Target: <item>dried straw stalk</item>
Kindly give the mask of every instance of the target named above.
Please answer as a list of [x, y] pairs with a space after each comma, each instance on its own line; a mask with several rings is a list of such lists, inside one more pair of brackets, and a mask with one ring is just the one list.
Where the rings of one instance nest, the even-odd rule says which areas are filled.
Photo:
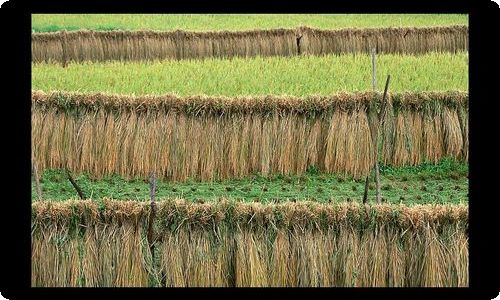
[[32, 286], [117, 286], [222, 287], [278, 286], [282, 287], [359, 286], [419, 287], [424, 286], [468, 286], [468, 207], [464, 205], [418, 205], [410, 207], [384, 204], [363, 206], [357, 203], [327, 204], [304, 202], [277, 204], [241, 203], [221, 199], [212, 203], [198, 204], [178, 199], [158, 202], [155, 227], [158, 235], [157, 260], [152, 261], [148, 246], [143, 242], [146, 238], [147, 218], [150, 207], [147, 202], [105, 200], [100, 204], [91, 201], [37, 202], [32, 203]]

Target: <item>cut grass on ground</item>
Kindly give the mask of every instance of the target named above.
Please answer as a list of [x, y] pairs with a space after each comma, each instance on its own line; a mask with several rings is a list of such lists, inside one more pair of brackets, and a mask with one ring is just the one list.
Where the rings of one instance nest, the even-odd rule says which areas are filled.
[[231, 31], [242, 30], [284, 28], [292, 28], [300, 26], [307, 26], [325, 29], [348, 28], [356, 27], [360, 28], [379, 27], [404, 27], [413, 26], [420, 27], [433, 26], [468, 25], [468, 15], [450, 14], [318, 14], [209, 14], [69, 14], [32, 14], [32, 29], [36, 32], [51, 32], [64, 29], [69, 30], [88, 29], [105, 31], [110, 30], [154, 30], [169, 31], [177, 29], [195, 31], [216, 31], [227, 30]]
[[[337, 202], [348, 201], [361, 201], [364, 190], [364, 180], [355, 181], [351, 179], [331, 174], [319, 174], [314, 168], [310, 168], [306, 176], [295, 176], [273, 175], [266, 178], [256, 175], [244, 179], [213, 182], [197, 182], [192, 180], [182, 183], [159, 181], [157, 185], [157, 199], [174, 198], [183, 198], [193, 201], [208, 201], [222, 197], [234, 199], [241, 201], [258, 201], [262, 202], [296, 200], [314, 200], [322, 202], [333, 201]], [[468, 165], [447, 159], [436, 165], [426, 164], [416, 167], [405, 167], [401, 168], [381, 167], [381, 179], [382, 197], [389, 203], [417, 204], [432, 203], [460, 203], [468, 201]], [[149, 199], [149, 184], [147, 180], [137, 179], [128, 182], [118, 176], [113, 176], [98, 180], [94, 180], [86, 174], [74, 177], [88, 198], [101, 199], [105, 197], [123, 200], [134, 200], [143, 201]], [[58, 200], [76, 199], [78, 195], [62, 170], [46, 170], [42, 176], [41, 181], [42, 192], [45, 199]], [[373, 203], [375, 196], [375, 185], [372, 178], [369, 193], [369, 198]], [[33, 179], [32, 188], [32, 200], [37, 200], [35, 185]]]
[[[315, 94], [326, 95], [341, 91], [349, 92], [371, 90], [371, 59], [369, 55], [342, 55], [283, 57], [215, 59], [128, 63], [119, 62], [70, 64], [65, 68], [59, 65], [42, 63], [32, 65], [32, 90], [55, 91], [104, 92], [141, 95], [174, 93], [181, 96], [202, 94], [231, 96], [244, 95], [288, 95], [301, 96]], [[379, 83], [379, 90], [383, 89], [382, 83], [387, 75], [391, 75], [390, 91], [425, 91], [468, 90], [468, 53], [455, 54], [445, 54], [431, 53], [420, 56], [396, 55], [378, 55], [377, 60], [377, 76]]]

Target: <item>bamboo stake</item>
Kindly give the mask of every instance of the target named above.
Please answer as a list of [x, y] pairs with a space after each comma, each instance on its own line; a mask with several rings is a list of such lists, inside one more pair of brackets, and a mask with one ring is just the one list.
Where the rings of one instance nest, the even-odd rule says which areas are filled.
[[[376, 194], [376, 202], [380, 204], [380, 178], [379, 174], [378, 157], [378, 138], [375, 141], [375, 172]], [[376, 89], [376, 64], [375, 60], [376, 58], [375, 49], [372, 49], [372, 87], [374, 92]], [[377, 123], [376, 133], [377, 137], [378, 137], [378, 125]], [[380, 111], [379, 113], [379, 123], [380, 121]], [[384, 99], [383, 98], [382, 103], [384, 103]], [[384, 97], [385, 99], [385, 95], [384, 93]]]
[[372, 87], [373, 91], [376, 91], [377, 84], [376, 77], [376, 52], [375, 48], [372, 48], [371, 56], [372, 60]]
[[[376, 91], [376, 87], [377, 83], [376, 78], [376, 59], [375, 52], [376, 52], [375, 48], [372, 48], [371, 54], [372, 62], [372, 87], [373, 91]], [[370, 174], [366, 175], [364, 194], [363, 199], [363, 203], [366, 203], [367, 201], [369, 184], [369, 180]], [[376, 172], [375, 176], [377, 184], [377, 191], [379, 191], [379, 181], [378, 172]], [[378, 170], [378, 164], [376, 160], [375, 165], [376, 170]], [[376, 149], [377, 152], [377, 146], [375, 149]]]

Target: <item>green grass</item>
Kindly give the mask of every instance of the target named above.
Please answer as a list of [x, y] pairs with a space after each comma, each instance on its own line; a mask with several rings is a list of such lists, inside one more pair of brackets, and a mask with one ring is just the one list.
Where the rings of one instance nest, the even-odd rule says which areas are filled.
[[352, 27], [366, 28], [371, 27], [390, 27], [413, 26], [422, 27], [427, 26], [468, 25], [468, 15], [448, 14], [347, 14], [339, 15], [317, 14], [313, 15], [303, 14], [242, 14], [238, 15], [222, 14], [214, 15], [200, 14], [196, 15], [176, 14], [155, 14], [151, 15], [141, 14], [32, 14], [32, 29], [36, 32], [51, 32], [61, 30], [75, 30], [82, 29], [105, 30], [127, 29], [132, 30], [163, 30], [167, 31], [181, 29], [194, 31], [247, 30], [251, 29], [292, 28], [303, 25], [317, 28], [330, 29]]
[[[257, 199], [263, 203], [276, 200], [283, 201], [290, 199], [302, 200], [311, 199], [322, 202], [331, 201], [361, 201], [364, 190], [364, 180], [355, 181], [347, 177], [342, 177], [332, 174], [320, 174], [311, 167], [306, 176], [296, 176], [274, 175], [267, 177], [256, 175], [244, 179], [213, 182], [199, 182], [192, 180], [182, 183], [159, 181], [157, 189], [157, 199], [174, 198], [182, 198], [194, 201], [201, 200], [208, 201], [221, 197], [235, 199], [241, 201], [253, 201]], [[459, 203], [468, 201], [468, 165], [451, 160], [444, 160], [437, 164], [423, 164], [417, 167], [409, 167], [397, 168], [381, 167], [381, 195], [390, 203], [418, 204], [429, 203]], [[80, 175], [75, 178], [88, 198], [99, 199], [106, 197], [123, 200], [136, 200], [141, 201], [149, 199], [149, 184], [146, 180], [137, 178], [129, 182], [118, 176], [112, 176], [99, 180], [94, 180], [88, 175]], [[76, 199], [78, 195], [62, 170], [46, 170], [43, 174], [41, 180], [42, 193], [45, 199], [58, 200]], [[375, 195], [375, 186], [372, 180], [369, 196], [370, 201], [374, 201]], [[36, 191], [33, 179], [32, 188], [32, 200], [37, 200]]]
[[[65, 68], [56, 64], [32, 64], [32, 89], [48, 91], [54, 90], [88, 92], [106, 92], [137, 95], [174, 93], [182, 96], [198, 94], [234, 96], [239, 95], [291, 95], [300, 96], [314, 94], [326, 95], [341, 91], [356, 91], [371, 90], [371, 59], [369, 55], [363, 55], [275, 57], [191, 60], [152, 62], [119, 62], [70, 64]], [[468, 52], [453, 55], [433, 53], [420, 56], [388, 55], [378, 55], [377, 66], [378, 89], [382, 90], [387, 73], [391, 75], [390, 91], [423, 91], [468, 90]]]

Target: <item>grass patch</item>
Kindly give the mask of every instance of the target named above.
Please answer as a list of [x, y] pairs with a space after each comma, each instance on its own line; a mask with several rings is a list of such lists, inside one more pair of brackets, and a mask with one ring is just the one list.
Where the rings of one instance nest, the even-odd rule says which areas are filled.
[[[319, 174], [315, 171], [301, 176], [285, 176], [278, 174], [268, 177], [264, 177], [257, 174], [242, 179], [210, 182], [202, 182], [191, 180], [181, 183], [158, 181], [156, 199], [175, 198], [183, 198], [193, 201], [201, 199], [208, 201], [221, 197], [231, 198], [241, 201], [257, 201], [265, 203], [270, 201], [311, 200], [322, 202], [361, 201], [364, 191], [364, 181], [357, 182], [351, 178], [332, 174]], [[422, 172], [429, 174], [432, 170], [438, 174], [453, 171], [468, 171], [468, 165], [443, 160], [439, 164], [432, 166], [406, 167], [394, 169], [382, 168], [381, 175], [382, 196], [390, 203], [418, 204], [431, 203], [459, 203], [468, 201], [468, 178], [463, 176], [455, 180], [445, 176], [435, 179], [429, 176], [424, 185], [419, 179]], [[93, 182], [88, 175], [83, 174], [74, 177], [87, 196], [93, 199], [101, 199], [105, 197], [123, 200], [131, 200], [144, 201], [149, 199], [149, 183], [141, 178], [127, 181], [118, 176], [112, 176]], [[59, 201], [78, 197], [75, 190], [65, 176], [63, 170], [46, 170], [42, 175], [42, 188], [44, 198]], [[33, 179], [32, 188], [32, 200], [37, 200], [35, 185]], [[374, 189], [370, 189], [369, 200], [374, 202], [375, 194]], [[400, 181], [403, 176], [407, 177], [408, 181]], [[388, 174], [392, 175], [392, 179], [387, 178]], [[306, 181], [298, 180], [307, 177]]]

